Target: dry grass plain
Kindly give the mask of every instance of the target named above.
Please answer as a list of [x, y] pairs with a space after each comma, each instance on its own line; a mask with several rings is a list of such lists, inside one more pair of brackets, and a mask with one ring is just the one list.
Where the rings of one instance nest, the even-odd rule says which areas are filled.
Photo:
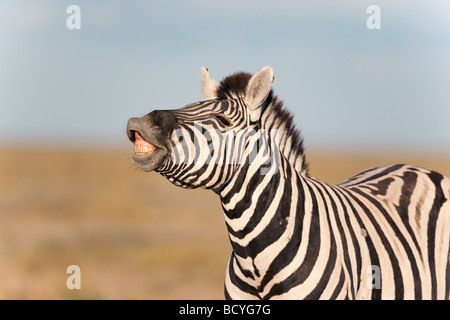
[[[106, 151], [37, 149], [24, 151], [11, 148], [0, 148], [0, 299], [222, 299], [225, 268], [231, 250], [218, 198], [211, 192], [204, 190], [185, 190], [175, 187], [156, 173], [144, 173], [137, 170], [131, 160], [131, 150]], [[326, 181], [336, 183], [363, 169], [373, 166], [394, 163], [408, 163], [430, 168], [450, 177], [450, 157], [402, 155], [385, 157], [368, 155], [310, 154], [309, 159], [312, 175]], [[81, 290], [68, 290], [66, 268], [73, 263], [81, 267]]]

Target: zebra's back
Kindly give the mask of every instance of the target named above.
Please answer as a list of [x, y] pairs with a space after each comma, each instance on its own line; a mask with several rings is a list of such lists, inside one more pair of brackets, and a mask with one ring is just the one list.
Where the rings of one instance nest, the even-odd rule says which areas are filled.
[[[358, 239], [359, 254], [362, 260], [360, 273], [366, 273], [366, 279], [362, 278], [356, 298], [408, 299], [449, 299], [450, 281], [450, 258], [449, 254], [450, 236], [450, 180], [439, 173], [422, 168], [405, 165], [395, 165], [373, 168], [359, 173], [339, 185], [342, 194], [346, 196], [348, 211], [354, 213], [354, 225], [361, 226], [361, 235]], [[377, 276], [381, 277], [377, 283]]]

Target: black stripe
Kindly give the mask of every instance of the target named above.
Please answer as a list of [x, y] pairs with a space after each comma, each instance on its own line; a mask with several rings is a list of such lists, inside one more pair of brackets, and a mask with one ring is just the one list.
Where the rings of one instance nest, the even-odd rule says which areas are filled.
[[411, 198], [414, 191], [417, 185], [418, 175], [414, 172], [408, 171], [404, 173], [403, 178], [404, 182], [402, 187], [400, 200], [399, 202], [399, 206], [396, 206], [397, 211], [402, 220], [404, 225], [412, 239], [416, 247], [421, 258], [422, 258], [422, 254], [420, 246], [418, 242], [415, 234], [409, 222], [409, 213], [408, 208], [411, 202]]
[[[343, 269], [342, 268], [340, 274], [339, 278], [339, 282], [337, 284], [333, 293], [330, 297], [330, 300], [336, 300], [342, 290], [344, 289], [347, 291], [347, 298], [348, 296], [348, 290], [345, 289], [346, 288], [343, 288], [345, 281], [345, 274]], [[355, 295], [353, 295], [353, 298], [355, 298]]]
[[199, 113], [207, 111], [209, 111], [217, 106], [217, 101], [213, 100], [209, 100], [207, 101], [201, 101], [190, 104], [178, 109], [171, 111], [175, 114], [177, 118], [184, 119], [190, 119], [194, 116], [199, 116]]
[[437, 281], [435, 259], [434, 248], [435, 250], [435, 241], [436, 225], [438, 217], [439, 212], [441, 207], [446, 200], [444, 195], [440, 184], [444, 177], [440, 174], [435, 172], [430, 172], [428, 176], [435, 186], [436, 191], [435, 196], [431, 210], [429, 213], [429, 217], [427, 234], [428, 238], [428, 256], [431, 276], [432, 284], [432, 298], [433, 300], [437, 299]]
[[371, 172], [379, 169], [384, 167], [375, 167], [357, 173], [346, 180], [337, 185], [340, 187], [341, 185], [345, 185], [345, 187], [350, 187], [356, 185], [357, 185], [361, 182], [354, 181], [359, 179], [363, 176], [366, 176]]
[[[421, 259], [421, 251], [418, 243], [414, 233], [409, 223], [409, 219], [408, 210], [411, 200], [412, 193], [413, 193], [417, 183], [417, 174], [410, 171], [408, 171], [403, 174], [403, 185], [401, 191], [401, 195], [399, 201], [399, 205], [395, 207], [405, 227], [413, 241], [416, 248], [419, 253]], [[414, 285], [415, 299], [418, 300], [422, 299], [422, 292], [420, 275], [418, 267], [417, 262], [412, 252], [412, 249], [406, 244], [407, 249], [406, 252], [411, 263], [414, 280]]]
[[372, 186], [370, 187], [374, 187], [378, 190], [373, 190], [373, 188], [368, 188], [368, 189], [373, 195], [377, 195], [386, 196], [387, 192], [388, 189], [391, 183], [395, 181], [395, 179], [391, 177], [387, 177], [386, 179], [381, 180], [377, 182], [368, 183], [367, 185]]
[[231, 296], [230, 296], [226, 287], [226, 285], [224, 285], [224, 295], [226, 300], [232, 300]]
[[368, 181], [378, 179], [376, 178], [382, 177], [403, 167], [405, 165], [403, 164], [399, 164], [391, 166], [388, 167], [384, 170], [367, 178], [364, 180], [357, 183], [356, 185], [362, 184]]

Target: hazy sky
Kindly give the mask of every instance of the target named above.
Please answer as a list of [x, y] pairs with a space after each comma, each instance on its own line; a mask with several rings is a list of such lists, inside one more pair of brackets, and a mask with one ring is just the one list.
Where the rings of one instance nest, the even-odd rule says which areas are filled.
[[[84, 144], [113, 146], [127, 144], [125, 128], [128, 117], [144, 115], [153, 109], [177, 108], [198, 100], [200, 96], [199, 78], [201, 65], [206, 66], [217, 80], [238, 70], [254, 72], [266, 65], [272, 65], [275, 73], [274, 91], [295, 115], [295, 119], [304, 136], [307, 148], [324, 149], [387, 148], [420, 152], [429, 149], [450, 152], [450, 2], [446, 0], [400, 1], [299, 1], [213, 0], [181, 1], [34, 1], [1, 0], [0, 5], [0, 143], [44, 144]], [[73, 3], [81, 8], [81, 30], [69, 30], [66, 25], [67, 7]], [[369, 30], [365, 24], [369, 16], [365, 9], [373, 3], [381, 8], [381, 30]]]

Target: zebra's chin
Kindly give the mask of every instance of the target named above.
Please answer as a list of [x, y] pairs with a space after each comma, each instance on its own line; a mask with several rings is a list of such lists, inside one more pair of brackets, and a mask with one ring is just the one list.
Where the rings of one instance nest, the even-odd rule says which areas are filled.
[[161, 149], [156, 149], [154, 152], [148, 155], [139, 155], [135, 154], [133, 155], [133, 159], [137, 166], [142, 170], [146, 172], [149, 172], [154, 170], [158, 168], [163, 162], [165, 158], [167, 153], [165, 150]]

